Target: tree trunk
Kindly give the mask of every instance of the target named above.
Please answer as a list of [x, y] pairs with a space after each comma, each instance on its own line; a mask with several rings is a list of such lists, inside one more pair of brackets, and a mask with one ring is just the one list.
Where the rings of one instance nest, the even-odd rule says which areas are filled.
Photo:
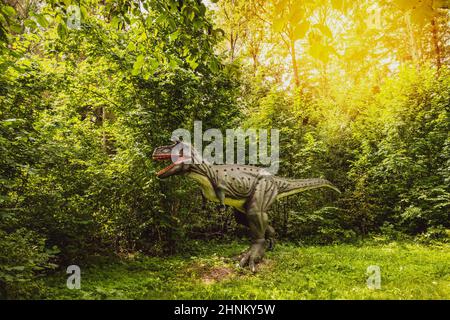
[[295, 86], [297, 89], [300, 85], [300, 83], [298, 69], [296, 58], [295, 41], [291, 40], [290, 41], [290, 50], [292, 61], [293, 74], [294, 76]]
[[253, 63], [253, 75], [256, 76], [257, 66], [258, 68], [258, 62], [256, 54], [254, 54], [252, 55]]
[[233, 32], [231, 30], [230, 32], [230, 61], [233, 62], [235, 57], [235, 40], [233, 36]]
[[438, 27], [437, 23], [436, 22], [436, 18], [432, 18], [431, 22], [432, 28], [432, 38], [434, 49], [435, 59], [438, 72], [439, 71], [441, 67], [442, 64], [441, 59], [441, 52], [439, 44]]
[[419, 62], [419, 54], [417, 49], [417, 45], [415, 40], [413, 27], [411, 21], [411, 14], [409, 14], [405, 16], [406, 25], [408, 34], [410, 51], [412, 62], [417, 65]]
[[107, 152], [107, 139], [105, 126], [106, 124], [106, 110], [105, 106], [102, 106], [102, 145], [104, 152]]

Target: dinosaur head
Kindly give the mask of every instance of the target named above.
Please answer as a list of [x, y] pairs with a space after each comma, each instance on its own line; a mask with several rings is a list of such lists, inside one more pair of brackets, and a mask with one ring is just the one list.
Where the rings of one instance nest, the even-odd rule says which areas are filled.
[[169, 161], [172, 163], [155, 174], [159, 178], [163, 179], [175, 175], [181, 175], [187, 172], [192, 161], [192, 153], [190, 150], [190, 145], [179, 140], [176, 140], [174, 144], [163, 146], [157, 147], [154, 151], [152, 157], [154, 160], [161, 161]]

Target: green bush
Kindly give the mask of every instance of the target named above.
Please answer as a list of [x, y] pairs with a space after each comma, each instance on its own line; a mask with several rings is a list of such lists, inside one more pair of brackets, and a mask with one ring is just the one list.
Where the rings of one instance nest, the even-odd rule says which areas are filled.
[[45, 247], [45, 239], [34, 232], [22, 228], [10, 234], [0, 230], [0, 294], [2, 299], [21, 299], [34, 297], [39, 294], [42, 288], [36, 278], [47, 270], [57, 267], [50, 261], [58, 251], [56, 248], [50, 250]]
[[442, 226], [437, 226], [435, 227], [431, 227], [424, 233], [420, 234], [416, 237], [417, 241], [428, 244], [435, 243], [449, 243], [450, 241], [450, 230], [449, 230]]

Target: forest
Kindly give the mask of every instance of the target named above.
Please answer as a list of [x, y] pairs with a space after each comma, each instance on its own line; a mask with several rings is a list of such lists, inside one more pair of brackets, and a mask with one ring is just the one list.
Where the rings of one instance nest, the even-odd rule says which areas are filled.
[[[378, 299], [450, 299], [450, 2], [443, 0], [14, 0], [0, 0], [0, 298], [5, 299], [239, 299]], [[157, 179], [161, 164], [151, 160], [154, 148], [170, 143], [171, 133], [178, 128], [193, 130], [194, 121], [202, 121], [203, 128], [235, 128], [278, 129], [280, 133], [280, 176], [292, 178], [326, 178], [341, 190], [341, 195], [324, 189], [302, 192], [275, 203], [268, 215], [279, 245], [267, 256], [256, 275], [236, 267], [233, 258], [249, 241], [245, 228], [235, 222], [231, 208], [220, 213], [210, 201], [204, 209], [199, 187], [188, 178]], [[382, 290], [369, 290], [366, 285], [366, 268], [370, 265], [381, 265]], [[71, 290], [66, 287], [68, 265], [81, 267], [81, 290]]]

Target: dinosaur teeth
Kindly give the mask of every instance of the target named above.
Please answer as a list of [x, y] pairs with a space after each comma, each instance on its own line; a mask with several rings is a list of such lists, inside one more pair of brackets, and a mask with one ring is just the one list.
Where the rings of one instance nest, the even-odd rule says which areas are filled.
[[171, 158], [171, 157], [170, 153], [169, 155], [154, 155], [152, 158], [155, 160], [166, 160]]
[[156, 175], [159, 176], [163, 174], [172, 168], [176, 165], [182, 163], [186, 160], [186, 158], [180, 157], [178, 160], [166, 167], [159, 171]]
[[164, 168], [158, 172], [157, 173], [156, 175], [159, 176], [163, 174], [172, 168], [177, 164], [175, 163], [173, 163], [168, 166]]

